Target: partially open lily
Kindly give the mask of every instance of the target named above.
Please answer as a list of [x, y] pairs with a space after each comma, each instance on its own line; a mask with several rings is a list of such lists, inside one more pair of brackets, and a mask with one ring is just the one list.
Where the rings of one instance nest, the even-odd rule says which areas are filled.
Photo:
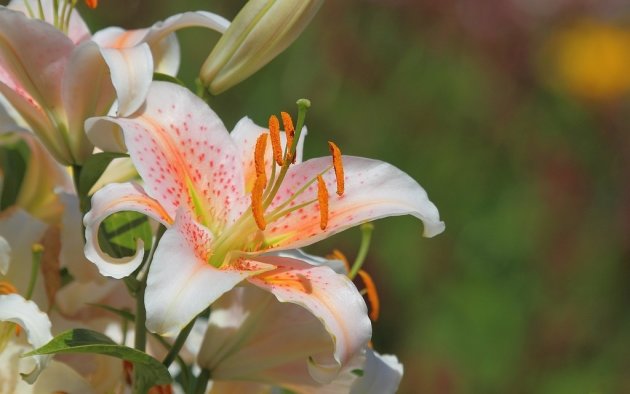
[[[64, 18], [59, 15], [72, 1], [41, 0], [42, 12], [38, 11], [38, 0], [13, 0], [8, 7], [0, 7], [0, 91], [28, 123], [54, 157], [63, 164], [81, 164], [92, 152], [93, 147], [85, 136], [83, 125], [88, 117], [106, 114], [117, 97], [118, 113], [127, 116], [141, 105], [155, 70], [171, 73], [176, 72], [179, 62], [178, 44], [172, 33], [178, 29], [191, 26], [200, 26], [223, 32], [230, 23], [220, 16], [205, 12], [192, 12], [176, 15], [148, 29], [125, 32], [120, 29], [110, 28], [97, 33], [92, 37], [76, 10], [66, 11]], [[59, 19], [67, 20], [66, 24]]]
[[[272, 117], [270, 134], [247, 119], [241, 120], [230, 136], [216, 114], [201, 100], [179, 85], [154, 81], [149, 91], [146, 104], [129, 118], [102, 117], [88, 121], [85, 127], [93, 129], [112, 122], [121, 127], [127, 149], [144, 182], [145, 188], [133, 183], [110, 184], [94, 194], [91, 209], [84, 218], [86, 229], [86, 256], [97, 265], [103, 275], [121, 278], [130, 274], [140, 265], [144, 254], [140, 240], [135, 256], [115, 260], [101, 250], [98, 243], [98, 227], [107, 216], [120, 211], [137, 211], [150, 216], [168, 228], [157, 247], [148, 275], [145, 299], [148, 329], [162, 334], [173, 335], [210, 304], [243, 280], [270, 292], [280, 301], [299, 304], [323, 321], [336, 338], [335, 359], [342, 364], [364, 344], [370, 331], [364, 303], [350, 280], [326, 267], [315, 267], [294, 258], [263, 255], [271, 251], [307, 245], [365, 221], [393, 215], [412, 214], [425, 222], [425, 235], [431, 236], [440, 233], [444, 227], [437, 210], [421, 187], [405, 173], [386, 163], [357, 157], [340, 156], [338, 150], [333, 150], [333, 157], [323, 157], [302, 162], [291, 120], [284, 114], [286, 137], [281, 137], [277, 120]], [[327, 190], [346, 189], [342, 193], [329, 195]], [[262, 143], [269, 137], [271, 144]]]

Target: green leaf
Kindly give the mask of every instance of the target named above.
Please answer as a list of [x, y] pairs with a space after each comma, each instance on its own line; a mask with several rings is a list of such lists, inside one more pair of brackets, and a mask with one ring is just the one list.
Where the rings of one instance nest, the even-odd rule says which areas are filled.
[[87, 196], [88, 193], [101, 176], [111, 161], [117, 158], [128, 157], [128, 155], [124, 153], [106, 152], [100, 152], [89, 157], [81, 169], [79, 180], [79, 196]]
[[184, 87], [186, 87], [183, 81], [173, 76], [167, 75], [168, 74], [158, 73], [157, 72], [153, 74], [153, 80], [156, 81], [164, 81], [174, 83]]
[[2, 185], [0, 191], [0, 210], [4, 210], [10, 206], [15, 204], [19, 194], [23, 180], [27, 170], [27, 165], [30, 155], [30, 151], [27, 144], [22, 140], [17, 140], [13, 143], [6, 143], [0, 149], [0, 172], [2, 175]]
[[134, 371], [138, 371], [139, 382], [137, 382], [138, 392], [144, 392], [154, 385], [158, 385], [169, 384], [172, 380], [168, 371], [159, 361], [145, 353], [129, 347], [118, 345], [108, 337], [98, 332], [86, 329], [75, 329], [61, 333], [45, 345], [31, 352], [24, 355], [25, 356], [68, 353], [93, 353], [115, 357], [133, 363], [134, 367]]
[[112, 214], [104, 220], [99, 228], [99, 242], [103, 250], [112, 256], [118, 258], [133, 256], [136, 250], [137, 239], [142, 239], [144, 242], [144, 247], [145, 251], [149, 251], [152, 243], [152, 231], [147, 217], [137, 212], [125, 211]]

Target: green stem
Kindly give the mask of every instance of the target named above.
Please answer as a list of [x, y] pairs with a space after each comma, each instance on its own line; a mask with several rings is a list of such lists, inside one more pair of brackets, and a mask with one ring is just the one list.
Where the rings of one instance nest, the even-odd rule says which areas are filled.
[[362, 237], [360, 246], [359, 251], [348, 276], [351, 280], [354, 279], [358, 272], [361, 268], [364, 262], [368, 252], [371, 240], [372, 233], [374, 229], [374, 225], [370, 223], [363, 223], [360, 227], [362, 233]]
[[41, 260], [44, 249], [41, 244], [34, 244], [32, 247], [32, 267], [28, 286], [25, 299], [31, 299], [33, 294], [41, 263]]
[[81, 176], [82, 166], [78, 165], [74, 165], [70, 168], [72, 168], [73, 182], [74, 182], [75, 190], [78, 196], [81, 213], [84, 214], [89, 210], [90, 204], [89, 197], [86, 195], [82, 195], [78, 192], [82, 189], [80, 189], [80, 180]]
[[210, 371], [206, 369], [203, 369], [197, 379], [197, 380], [194, 393], [197, 394], [203, 394], [207, 391], [206, 390], [210, 377]]
[[[165, 225], [160, 225], [157, 232], [155, 241], [152, 246], [151, 250], [144, 264], [144, 274], [139, 282], [138, 289], [136, 293], [136, 307], [135, 330], [134, 347], [139, 350], [144, 352], [146, 349], [146, 311], [144, 303], [144, 297], [149, 269], [156, 249], [160, 239], [166, 230]], [[134, 388], [137, 389], [137, 382], [140, 380], [137, 369], [134, 369]]]

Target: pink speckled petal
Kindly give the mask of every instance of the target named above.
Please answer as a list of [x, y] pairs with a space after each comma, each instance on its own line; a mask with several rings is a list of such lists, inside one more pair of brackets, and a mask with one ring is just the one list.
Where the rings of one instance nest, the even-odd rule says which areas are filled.
[[[91, 35], [87, 26], [77, 10], [75, 8], [71, 14], [67, 36], [76, 44], [89, 39]], [[49, 0], [42, 0], [42, 7], [44, 11], [45, 21], [52, 25], [54, 22], [53, 5], [53, 1]], [[13, 0], [9, 3], [8, 8], [22, 12], [28, 16], [27, 9], [24, 4], [24, 0]], [[38, 7], [37, 0], [28, 0], [32, 9], [37, 13]]]
[[[268, 128], [264, 128], [257, 125], [248, 117], [243, 117], [235, 126], [230, 135], [241, 153], [245, 179], [246, 192], [250, 193], [253, 188], [255, 182], [256, 176], [254, 158], [255, 147], [258, 137], [263, 133], [268, 132]], [[265, 157], [265, 165], [267, 169], [267, 178], [271, 173], [271, 166], [274, 165], [271, 142], [268, 139], [267, 143]], [[296, 147], [296, 164], [302, 162], [304, 139], [307, 133], [305, 126]], [[281, 131], [280, 135], [282, 147], [286, 147], [286, 135]]]
[[[421, 186], [405, 173], [393, 166], [384, 162], [359, 157], [343, 156], [345, 174], [345, 194], [340, 197], [336, 194], [336, 182], [334, 173], [331, 169], [323, 175], [329, 193], [329, 216], [328, 225], [324, 231], [320, 230], [320, 215], [318, 203], [314, 203], [268, 224], [265, 234], [268, 238], [278, 239], [277, 245], [284, 249], [301, 247], [310, 244], [361, 223], [385, 217], [410, 214], [422, 220], [424, 224], [424, 235], [430, 237], [441, 233], [444, 229], [444, 223], [440, 221], [438, 211]], [[279, 205], [306, 183], [331, 165], [331, 157], [325, 157], [310, 160], [291, 168], [270, 209]], [[295, 199], [292, 206], [317, 198], [317, 185], [315, 182], [301, 195]]]
[[245, 210], [245, 206], [235, 204], [243, 194], [243, 179], [239, 153], [218, 116], [202, 101], [185, 88], [167, 82], [152, 82], [145, 105], [130, 118], [118, 118], [106, 117], [92, 119], [85, 124], [87, 128], [104, 130], [103, 123], [113, 122], [123, 129], [125, 143], [134, 164], [145, 183], [147, 193], [160, 202], [172, 216], [181, 204], [194, 210], [194, 199], [201, 205], [201, 214], [205, 215], [206, 223], [218, 226], [224, 225]]
[[338, 274], [328, 267], [316, 267], [298, 260], [274, 256], [258, 257], [259, 262], [276, 266], [276, 269], [247, 279], [253, 284], [269, 291], [281, 302], [289, 302], [302, 306], [319, 319], [333, 339], [334, 353], [327, 356], [313, 356], [305, 360], [308, 364], [311, 377], [321, 383], [329, 383], [337, 376], [341, 368], [363, 350], [371, 336], [371, 324], [367, 314], [367, 308], [363, 298], [354, 285], [346, 276]]
[[136, 255], [127, 258], [117, 259], [113, 258], [100, 249], [98, 238], [98, 230], [101, 222], [113, 213], [124, 211], [135, 211], [146, 215], [165, 225], [169, 225], [173, 220], [170, 214], [156, 201], [147, 195], [141, 187], [132, 183], [117, 184], [113, 183], [106, 186], [96, 192], [92, 198], [92, 206], [90, 210], [84, 217], [86, 243], [85, 248], [85, 256], [97, 266], [101, 274], [119, 279], [129, 275], [141, 264], [144, 252], [142, 239], [138, 239], [137, 244]]
[[149, 271], [145, 296], [145, 303], [147, 314], [147, 328], [161, 335], [174, 336], [191, 320], [227, 291], [249, 276], [275, 268], [266, 264], [246, 261], [237, 267], [231, 266], [219, 269], [208, 263], [212, 233], [194, 221], [186, 211], [179, 209], [175, 224], [165, 232], [158, 245]]

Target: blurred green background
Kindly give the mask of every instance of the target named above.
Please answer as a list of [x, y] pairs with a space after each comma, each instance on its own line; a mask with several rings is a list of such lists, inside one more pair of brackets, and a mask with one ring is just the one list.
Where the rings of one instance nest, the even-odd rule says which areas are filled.
[[[624, 1], [433, 0], [349, 0], [327, 2], [297, 42], [255, 76], [211, 101], [229, 129], [245, 114], [263, 125], [270, 114], [286, 110], [295, 113], [295, 100], [304, 96], [314, 103], [308, 117], [307, 157], [327, 155], [326, 140], [335, 140], [345, 153], [386, 160], [407, 172], [424, 186], [448, 226], [445, 233], [433, 239], [421, 239], [422, 225], [408, 216], [378, 221], [366, 267], [373, 276], [381, 295], [381, 317], [374, 325], [374, 347], [381, 353], [396, 353], [406, 368], [400, 393], [630, 393], [630, 143], [627, 92], [630, 88], [630, 7]], [[96, 10], [81, 10], [94, 30], [110, 25], [140, 28], [180, 11], [202, 9], [217, 12], [232, 19], [244, 1], [103, 0]], [[193, 29], [179, 33], [184, 58], [180, 77], [192, 87], [201, 64], [218, 38], [216, 33]], [[361, 233], [355, 228], [307, 249], [325, 255], [336, 247], [354, 259]]]

